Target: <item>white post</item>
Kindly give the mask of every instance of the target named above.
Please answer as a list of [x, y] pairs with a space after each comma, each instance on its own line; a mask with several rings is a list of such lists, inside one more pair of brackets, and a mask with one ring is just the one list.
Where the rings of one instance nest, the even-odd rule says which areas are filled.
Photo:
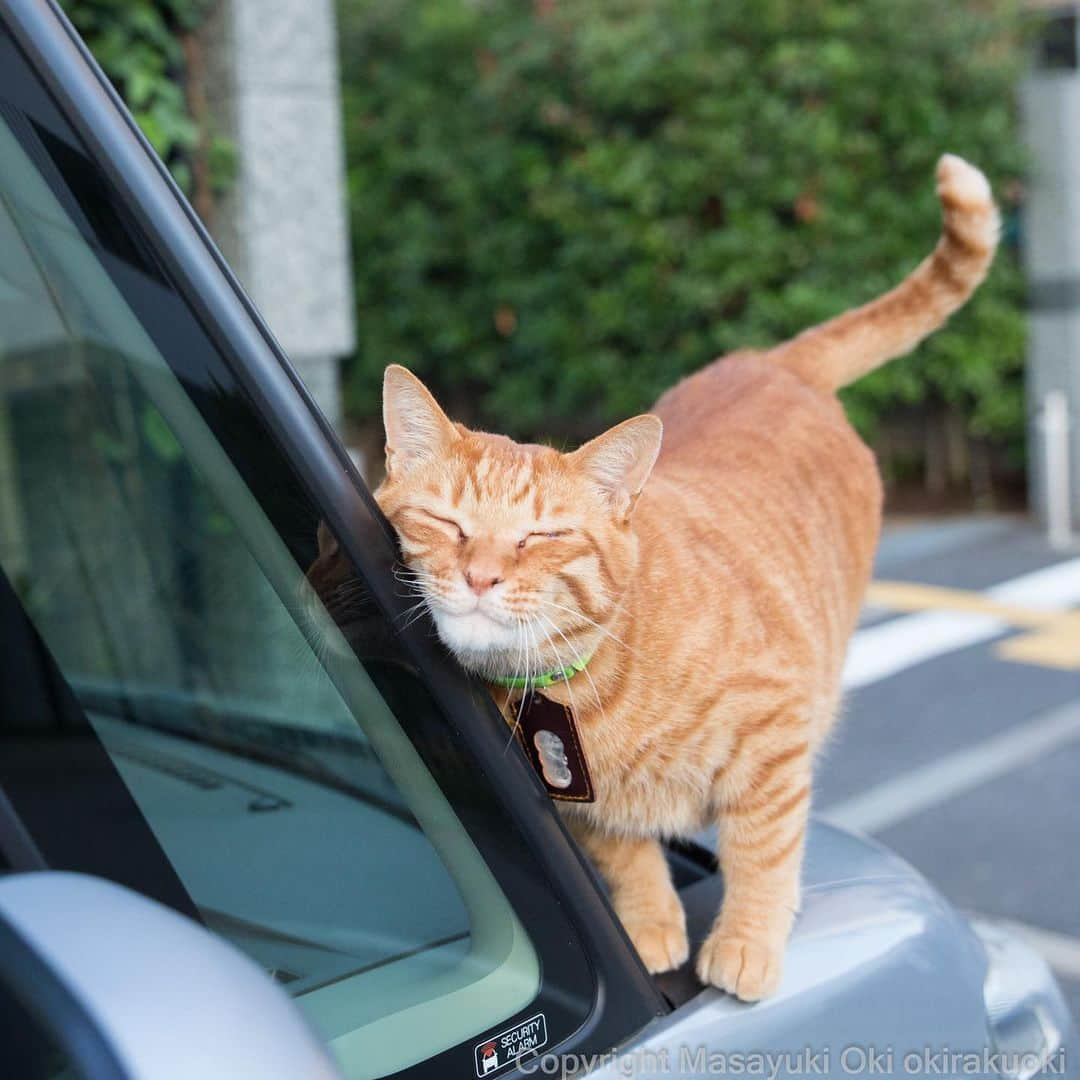
[[1069, 411], [1066, 394], [1062, 389], [1048, 391], [1044, 399], [1042, 425], [1045, 449], [1046, 514], [1049, 543], [1056, 549], [1068, 548], [1072, 542], [1070, 479]]

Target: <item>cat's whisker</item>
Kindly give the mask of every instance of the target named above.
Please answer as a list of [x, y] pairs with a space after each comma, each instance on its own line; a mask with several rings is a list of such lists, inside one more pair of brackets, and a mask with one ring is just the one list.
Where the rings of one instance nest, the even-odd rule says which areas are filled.
[[428, 589], [434, 589], [434, 583], [425, 582], [415, 579], [397, 578], [397, 584], [403, 588], [406, 594], [411, 593], [418, 594]]
[[629, 645], [606, 627], [589, 618], [578, 610], [557, 603], [545, 598], [538, 598], [538, 603], [571, 615], [603, 634], [635, 656], [641, 656], [640, 652]]
[[[540, 628], [544, 633], [551, 647], [557, 663], [562, 667], [566, 666], [559, 654], [554, 642], [546, 629], [541, 623]], [[578, 712], [574, 695], [570, 680], [569, 679], [564, 682], [570, 699], [570, 704], [571, 710], [574, 715], [580, 715]], [[554, 628], [561, 634], [557, 627]], [[547, 621], [551, 622], [550, 617]]]
[[437, 588], [439, 583], [434, 579], [427, 579], [411, 577], [399, 577], [394, 579], [398, 584], [408, 589]]
[[427, 603], [426, 599], [422, 598], [408, 608], [401, 612], [397, 619], [402, 622], [402, 629], [411, 623], [411, 616], [426, 607]]
[[[423, 618], [426, 613], [426, 608], [421, 608], [406, 622], [398, 628], [399, 633], [403, 633]], [[428, 636], [437, 636], [437, 631], [430, 631]]]
[[[517, 679], [518, 663], [521, 659], [525, 633], [523, 624], [519, 623], [515, 624], [516, 637], [518, 642], [518, 650], [513, 671], [513, 677]], [[521, 714], [519, 707], [519, 713], [511, 727], [510, 735], [503, 752], [505, 754], [513, 742], [520, 724]], [[513, 687], [507, 687], [507, 699], [503, 706], [508, 708], [513, 692]]]
[[402, 633], [430, 611], [430, 601], [427, 595], [421, 595], [420, 599], [400, 614], [394, 621], [400, 621], [397, 632]]
[[403, 600], [414, 600], [413, 604], [409, 605], [408, 611], [412, 610], [419, 604], [426, 602], [427, 598], [427, 594], [423, 593], [411, 593], [399, 596]]
[[[525, 682], [524, 692], [518, 707], [518, 713], [507, 745], [504, 749], [504, 754], [508, 751], [520, 727], [527, 699], [531, 698], [533, 692], [531, 684], [531, 652], [534, 642], [530, 622], [521, 622], [520, 624], [526, 636], [526, 646], [523, 678]], [[539, 669], [539, 645], [536, 646], [538, 665]]]
[[421, 567], [413, 566], [403, 562], [397, 562], [392, 570], [396, 574], [402, 573], [421, 574], [429, 574], [430, 572]]
[[432, 585], [427, 585], [420, 583], [402, 583], [405, 587], [400, 590], [396, 591], [396, 595], [404, 597], [415, 596], [424, 596], [439, 591]]
[[609, 628], [585, 615], [580, 609], [565, 605], [544, 597], [539, 597], [538, 602], [546, 606], [551, 607], [571, 615], [588, 625], [609, 635], [618, 643], [622, 645], [627, 644], [614, 635]]
[[[515, 620], [515, 640], [517, 645], [514, 665], [511, 672], [511, 678], [518, 678], [518, 666], [520, 661], [521, 655], [523, 632], [520, 621]], [[508, 709], [513, 692], [513, 686], [508, 686], [506, 697], [503, 704], [504, 709]]]
[[404, 585], [412, 587], [431, 587], [437, 585], [438, 581], [436, 576], [426, 571], [422, 571], [409, 568], [399, 569], [395, 568], [393, 575], [396, 581]]
[[[597, 707], [600, 712], [602, 720], [606, 723], [606, 717], [599, 691], [591, 674], [587, 665], [580, 671], [587, 679], [591, 687]], [[562, 639], [569, 649], [573, 652], [570, 643], [563, 632], [553, 620], [548, 615], [541, 613], [541, 617], [545, 619]], [[569, 680], [567, 686], [568, 692], [570, 689]], [[571, 655], [571, 662], [575, 658]]]

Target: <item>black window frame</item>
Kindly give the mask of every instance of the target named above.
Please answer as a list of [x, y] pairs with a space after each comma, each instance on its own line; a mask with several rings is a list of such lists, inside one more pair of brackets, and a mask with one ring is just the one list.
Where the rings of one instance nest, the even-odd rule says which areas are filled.
[[[66, 130], [83, 155], [73, 166], [46, 177], [81, 228], [101, 246], [120, 245], [122, 257], [106, 266], [130, 303], [132, 297], [122, 278], [125, 261], [163, 280], [188, 318], [177, 321], [177, 309], [155, 313], [132, 307], [302, 567], [302, 545], [280, 529], [282, 490], [301, 495], [329, 525], [387, 617], [400, 619], [407, 601], [396, 593], [392, 573], [397, 555], [392, 533], [345, 452], [188, 204], [53, 0], [2, 0], [0, 20], [22, 57], [0, 73], [0, 103], [56, 130]], [[422, 625], [403, 632], [402, 643], [442, 713], [437, 730], [428, 718], [398, 718], [435, 776], [533, 939], [542, 967], [540, 995], [525, 1009], [498, 1025], [498, 1031], [545, 1011], [551, 1042], [544, 1052], [601, 1053], [628, 1038], [669, 1007], [635, 955], [594, 874], [578, 851], [523, 755], [506, 751], [506, 728], [482, 684], [470, 679], [431, 641]], [[484, 1033], [397, 1074], [403, 1078], [474, 1074], [473, 1048]], [[21, 807], [0, 789], [0, 806]], [[565, 992], [570, 984], [582, 992], [577, 1000]], [[8, 861], [17, 867], [18, 852], [6, 852]], [[497, 1075], [520, 1075], [514, 1068]]]

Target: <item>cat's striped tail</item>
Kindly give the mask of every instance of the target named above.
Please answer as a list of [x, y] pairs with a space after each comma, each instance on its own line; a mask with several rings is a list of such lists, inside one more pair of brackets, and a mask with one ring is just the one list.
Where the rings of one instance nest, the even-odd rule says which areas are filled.
[[872, 301], [813, 328], [765, 353], [766, 357], [798, 374], [804, 381], [823, 389], [834, 390], [853, 382], [893, 358], [909, 352], [966, 302], [988, 272], [998, 242], [999, 218], [987, 180], [979, 170], [957, 156], [946, 154], [939, 160], [936, 171], [937, 188], [944, 219], [942, 235], [935, 250], [900, 285]]

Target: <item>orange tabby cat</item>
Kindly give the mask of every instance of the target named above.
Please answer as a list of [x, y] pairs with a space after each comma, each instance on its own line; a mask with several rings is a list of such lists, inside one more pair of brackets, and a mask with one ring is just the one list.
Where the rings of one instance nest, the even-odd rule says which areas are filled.
[[539, 675], [589, 659], [582, 672], [539, 692], [574, 709], [596, 792], [593, 804], [562, 804], [569, 824], [610, 885], [613, 905], [649, 971], [677, 968], [689, 957], [685, 920], [659, 841], [717, 823], [725, 891], [723, 907], [696, 960], [699, 978], [750, 1001], [771, 993], [780, 980], [784, 947], [799, 903], [799, 880], [814, 757], [836, 716], [846, 644], [855, 625], [879, 533], [882, 493], [874, 458], [846, 420], [833, 391], [915, 346], [965, 301], [989, 270], [999, 223], [986, 178], [958, 157], [944, 156], [936, 170], [945, 228], [937, 248], [902, 284], [882, 297], [768, 351], [736, 354], [706, 367], [659, 399], [653, 414], [630, 419], [569, 454], [463, 428], [447, 419], [423, 384], [401, 367], [387, 368], [384, 389], [387, 477], [377, 493], [444, 642], [466, 667], [490, 679]]

